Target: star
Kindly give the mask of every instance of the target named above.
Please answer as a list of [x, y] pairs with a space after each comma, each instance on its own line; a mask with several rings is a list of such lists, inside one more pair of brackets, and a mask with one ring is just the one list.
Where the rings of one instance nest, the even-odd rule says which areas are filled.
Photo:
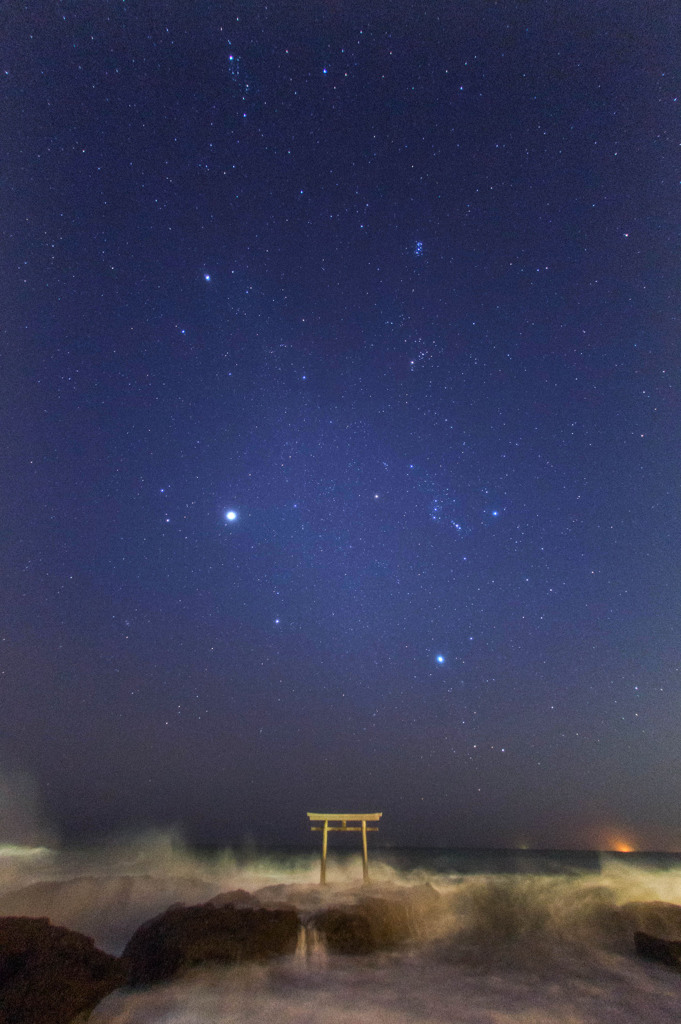
[[440, 664], [444, 664], [445, 662], [445, 657], [440, 654], [436, 656], [436, 661]]
[[236, 511], [232, 510], [228, 510], [225, 514], [225, 519], [231, 522], [235, 521], [238, 517]]
[[203, 277], [206, 282], [210, 282], [211, 280], [211, 275], [208, 273], [204, 273]]

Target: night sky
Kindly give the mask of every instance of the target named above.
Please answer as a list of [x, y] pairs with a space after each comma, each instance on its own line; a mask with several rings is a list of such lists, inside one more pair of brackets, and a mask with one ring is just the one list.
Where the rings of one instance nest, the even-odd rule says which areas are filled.
[[675, 2], [491, 0], [236, 2], [169, 0], [26, 1], [5, 5], [1, 36], [2, 442], [1, 768], [34, 780], [45, 820], [66, 840], [176, 824], [193, 842], [307, 843], [307, 810], [382, 810], [384, 841], [400, 845], [680, 848], [681, 840], [681, 416], [680, 387], [681, 13]]

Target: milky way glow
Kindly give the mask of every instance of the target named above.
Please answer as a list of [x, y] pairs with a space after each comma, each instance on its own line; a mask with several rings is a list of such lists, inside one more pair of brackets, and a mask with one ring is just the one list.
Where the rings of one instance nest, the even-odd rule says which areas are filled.
[[[681, 851], [679, 744], [679, 478], [673, 453], [681, 448], [676, 240], [668, 219], [679, 198], [677, 3], [572, 0], [569, 17], [554, 17], [554, 4], [479, 1], [382, 4], [165, 3], [155, 19], [142, 3], [89, 4], [86, 27], [72, 5], [13, 3], [1, 79], [12, 95], [3, 127], [3, 174], [13, 199], [0, 218], [12, 245], [4, 326], [18, 357], [1, 383], [13, 426], [5, 433], [13, 480], [0, 502], [3, 629], [0, 844], [36, 843], [53, 834], [72, 840], [174, 826], [191, 842], [217, 848], [251, 839], [260, 848], [308, 843], [306, 808], [384, 810], [386, 847], [506, 849], [522, 838], [539, 849]], [[41, 807], [29, 816], [6, 812], [7, 784]], [[560, 1019], [592, 1019], [579, 1007]], [[336, 1016], [357, 1020], [351, 1001]]]

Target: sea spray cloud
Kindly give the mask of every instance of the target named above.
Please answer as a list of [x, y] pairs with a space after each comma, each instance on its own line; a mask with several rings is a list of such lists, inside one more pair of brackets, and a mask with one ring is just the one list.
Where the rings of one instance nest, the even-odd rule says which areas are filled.
[[138, 992], [121, 990], [112, 994], [94, 1011], [91, 1024], [238, 1024], [273, 1018], [281, 1022], [428, 1024], [440, 1020], [456, 1020], [458, 1024], [573, 1022], [603, 1024], [603, 1006], [618, 1009], [608, 1020], [631, 1024], [653, 1019], [659, 1024], [678, 1020], [679, 977], [634, 958], [630, 934], [624, 931], [616, 909], [632, 899], [662, 899], [681, 903], [681, 864], [672, 860], [656, 870], [642, 862], [607, 857], [593, 870], [551, 874], [473, 872], [467, 875], [446, 869], [429, 870], [426, 855], [420, 868], [401, 872], [376, 855], [372, 864], [374, 885], [363, 890], [359, 856], [330, 859], [331, 886], [319, 888], [317, 854], [250, 854], [227, 850], [201, 855], [184, 846], [176, 833], [150, 833], [88, 850], [55, 852], [50, 858], [23, 857], [12, 888], [0, 897], [0, 912], [44, 916], [92, 935], [103, 949], [118, 953], [137, 926], [176, 902], [199, 903], [235, 889], [257, 892], [264, 903], [335, 904], [387, 893], [392, 888], [431, 884], [442, 897], [439, 905], [416, 940], [405, 950], [357, 959], [326, 954], [311, 942], [298, 955], [263, 966], [211, 967], [197, 969], [184, 979]]

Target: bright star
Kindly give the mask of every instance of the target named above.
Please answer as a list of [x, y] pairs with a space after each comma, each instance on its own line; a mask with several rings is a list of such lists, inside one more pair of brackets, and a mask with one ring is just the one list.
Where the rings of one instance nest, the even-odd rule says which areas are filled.
[[436, 657], [436, 661], [440, 664], [444, 664], [445, 660], [444, 656], [442, 655], [437, 655]]
[[237, 512], [233, 510], [228, 510], [225, 514], [225, 519], [231, 522], [237, 520]]
[[203, 277], [206, 282], [210, 282], [211, 280], [211, 275], [208, 273], [204, 273]]

